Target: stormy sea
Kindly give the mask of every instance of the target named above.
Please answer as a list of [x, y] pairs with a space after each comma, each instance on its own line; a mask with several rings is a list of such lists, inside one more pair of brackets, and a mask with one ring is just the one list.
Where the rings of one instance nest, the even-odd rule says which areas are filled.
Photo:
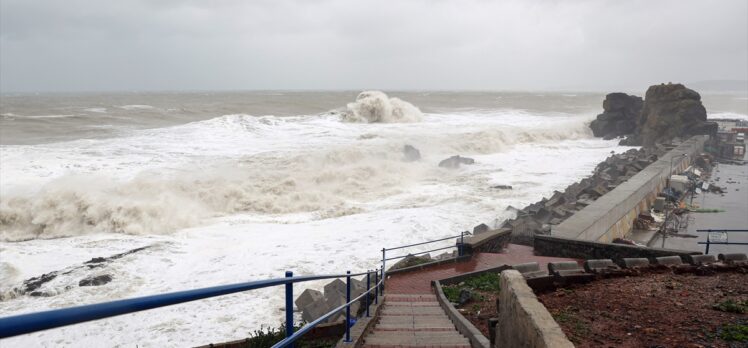
[[[523, 207], [588, 175], [608, 154], [629, 150], [614, 140], [593, 139], [588, 123], [601, 111], [604, 93], [502, 92], [296, 92], [274, 91], [270, 92], [228, 92], [77, 94], [3, 94], [0, 122], [0, 316], [246, 281], [282, 277], [287, 269], [298, 275], [360, 271], [377, 267], [382, 248], [458, 234], [482, 222], [494, 226], [515, 213], [509, 207]], [[197, 345], [243, 338], [262, 326], [277, 326], [283, 315], [283, 291], [277, 288], [214, 298], [16, 337], [3, 342], [9, 346], [108, 345], [149, 347]], [[746, 95], [706, 94], [702, 96], [710, 118], [748, 118]], [[440, 168], [437, 163], [453, 155], [471, 157], [476, 163], [455, 168]], [[408, 144], [420, 152], [420, 160], [406, 160], [402, 149]], [[295, 292], [322, 286], [313, 282], [296, 285]], [[510, 185], [512, 189], [496, 189], [497, 185]]]

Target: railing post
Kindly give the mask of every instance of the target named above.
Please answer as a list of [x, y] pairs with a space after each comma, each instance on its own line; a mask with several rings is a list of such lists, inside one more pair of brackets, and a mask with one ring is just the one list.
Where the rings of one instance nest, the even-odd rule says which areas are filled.
[[382, 295], [384, 295], [384, 286], [386, 281], [386, 277], [384, 273], [385, 268], [386, 250], [384, 247], [382, 250], [382, 264], [381, 268], [382, 272]]
[[381, 273], [381, 281], [382, 283], [380, 293], [383, 297], [385, 294], [385, 288], [386, 276], [384, 268], [384, 266], [382, 266]]
[[458, 256], [463, 256], [463, 252], [464, 236], [464, 231], [462, 231], [460, 237], [460, 242], [458, 246]]
[[706, 247], [705, 251], [705, 255], [707, 255], [709, 254], [710, 242], [710, 231], [707, 235]]
[[[286, 283], [285, 286], [285, 293], [286, 327], [286, 337], [292, 336], [294, 332], [293, 313], [293, 283]], [[287, 270], [285, 273], [286, 278], [289, 278], [293, 277], [293, 272]], [[288, 347], [293, 348], [295, 344], [291, 343]]]
[[375, 304], [378, 304], [379, 290], [379, 274], [378, 270], [376, 270], [374, 271], [375, 279]]
[[369, 298], [371, 294], [368, 292], [371, 288], [370, 283], [370, 277], [371, 271], [369, 270], [367, 270], [366, 280], [367, 282], [367, 293], [365, 297], [366, 299], [366, 317], [370, 317], [369, 306], [370, 301]]
[[[346, 329], [345, 342], [351, 342], [350, 335], [350, 304], [346, 304], [346, 320], [345, 325]], [[350, 271], [347, 271], [346, 282], [346, 303], [350, 302], [351, 298], [350, 289], [351, 282]]]

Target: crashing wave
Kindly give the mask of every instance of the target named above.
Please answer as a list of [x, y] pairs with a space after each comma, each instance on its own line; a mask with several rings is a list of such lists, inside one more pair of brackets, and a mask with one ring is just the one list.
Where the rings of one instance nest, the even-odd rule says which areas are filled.
[[390, 98], [384, 93], [380, 91], [364, 91], [358, 95], [355, 102], [347, 104], [347, 108], [343, 113], [343, 120], [350, 122], [383, 123], [414, 122], [420, 121], [422, 117], [422, 113], [418, 108], [411, 104], [398, 98]]

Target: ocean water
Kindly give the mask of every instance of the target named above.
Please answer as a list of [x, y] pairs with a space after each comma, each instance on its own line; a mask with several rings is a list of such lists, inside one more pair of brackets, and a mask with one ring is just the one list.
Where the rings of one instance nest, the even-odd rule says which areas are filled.
[[[355, 104], [357, 92], [279, 92], [161, 93], [3, 95], [0, 122], [0, 316], [222, 284], [284, 276], [286, 269], [301, 274], [356, 272], [377, 267], [381, 248], [453, 235], [484, 222], [492, 226], [513, 215], [506, 207], [527, 205], [586, 176], [610, 153], [628, 150], [612, 141], [593, 138], [587, 125], [601, 109], [603, 93], [389, 92], [399, 100]], [[260, 326], [276, 325], [282, 320], [283, 293], [281, 287], [226, 296], [21, 336], [0, 342], [4, 346], [90, 346], [153, 347], [197, 345], [243, 338]], [[742, 95], [704, 95], [710, 117], [748, 117], [748, 100]], [[62, 273], [39, 289], [45, 296], [33, 297], [13, 291], [25, 280], [54, 270]], [[145, 246], [149, 247], [94, 269], [76, 267], [95, 257], [105, 257]], [[474, 158], [477, 163], [454, 170], [437, 167], [438, 161], [457, 154]], [[87, 276], [111, 274], [114, 281], [99, 287], [78, 287], [78, 282]], [[407, 143], [419, 149], [423, 158], [416, 162], [404, 162], [402, 149]], [[316, 282], [295, 285], [295, 292], [324, 285]], [[491, 189], [499, 184], [512, 185], [514, 190]]]

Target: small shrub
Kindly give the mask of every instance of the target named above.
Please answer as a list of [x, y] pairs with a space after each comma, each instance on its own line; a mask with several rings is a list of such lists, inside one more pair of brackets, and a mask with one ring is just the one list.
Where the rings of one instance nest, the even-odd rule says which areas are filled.
[[723, 326], [720, 330], [719, 334], [720, 338], [726, 341], [748, 342], [748, 325], [738, 324], [729, 324]]
[[737, 313], [741, 314], [748, 313], [748, 301], [739, 301], [727, 300], [720, 303], [713, 305], [713, 309], [719, 310], [724, 312]]
[[443, 286], [442, 289], [445, 295], [450, 302], [454, 303], [458, 303], [459, 301], [460, 288], [456, 286]]

